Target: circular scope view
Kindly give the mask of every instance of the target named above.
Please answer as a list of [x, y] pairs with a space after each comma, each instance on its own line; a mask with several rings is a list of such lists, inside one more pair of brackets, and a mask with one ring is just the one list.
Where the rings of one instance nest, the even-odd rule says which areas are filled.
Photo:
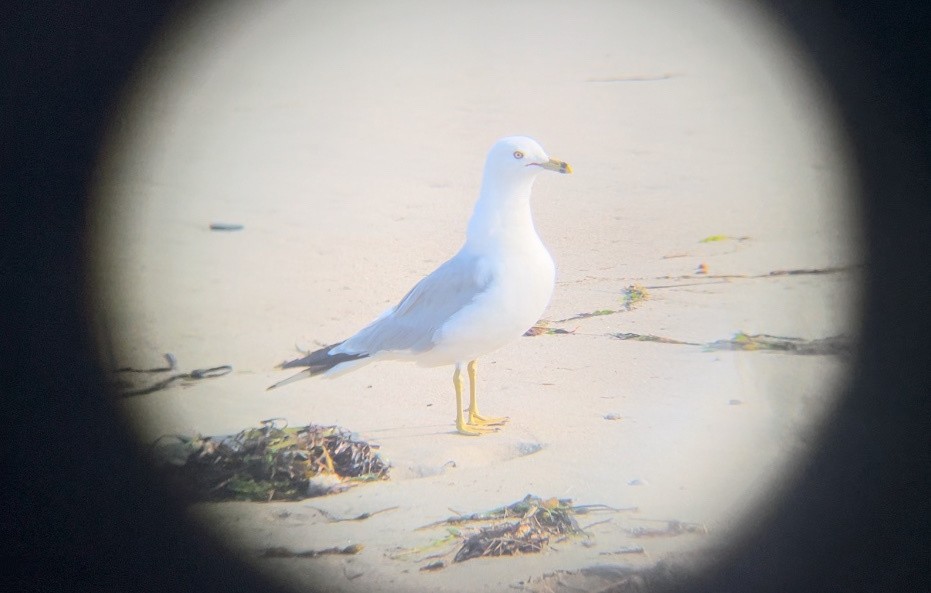
[[829, 95], [801, 49], [767, 14], [747, 6], [712, 2], [535, 2], [299, 2], [203, 7], [175, 21], [141, 62], [110, 127], [89, 224], [94, 329], [114, 405], [151, 453], [152, 468], [188, 507], [190, 519], [216, 534], [256, 570], [299, 591], [324, 583], [327, 591], [577, 591], [608, 587], [663, 562], [672, 567], [713, 561], [720, 546], [754, 525], [806, 455], [842, 392], [855, 351], [862, 256], [857, 218], [857, 183]]

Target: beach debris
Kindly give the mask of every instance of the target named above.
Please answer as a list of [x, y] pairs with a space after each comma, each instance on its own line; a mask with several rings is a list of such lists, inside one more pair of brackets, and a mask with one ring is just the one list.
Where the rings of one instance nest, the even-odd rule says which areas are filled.
[[608, 334], [612, 337], [622, 340], [626, 340], [652, 342], [685, 345], [700, 346], [703, 344], [677, 340], [649, 334], [623, 333], [618, 333]]
[[[137, 386], [125, 379], [117, 379], [111, 384], [118, 391], [118, 397], [129, 397], [148, 394], [164, 389], [176, 381], [180, 380], [190, 382], [203, 379], [220, 377], [229, 374], [233, 370], [231, 365], [223, 365], [215, 367], [196, 369], [187, 373], [176, 373], [164, 379], [152, 384], [144, 386]], [[167, 373], [177, 370], [178, 366], [176, 357], [170, 353], [164, 353], [164, 357], [168, 366], [145, 369], [139, 369], [131, 367], [124, 367], [113, 370], [113, 374], [148, 374]]]
[[359, 440], [346, 429], [336, 426], [309, 425], [290, 428], [278, 418], [262, 421], [260, 427], [246, 429], [233, 436], [186, 437], [173, 435], [159, 439], [153, 446], [153, 455], [170, 482], [189, 498], [200, 501], [246, 500], [252, 501], [299, 500], [340, 491], [362, 482], [387, 479], [389, 467], [376, 452], [378, 446]]
[[709, 268], [707, 264], [703, 262], [701, 262], [697, 267], [694, 273], [700, 275], [704, 275], [708, 274]]
[[453, 562], [462, 562], [469, 559], [486, 556], [499, 556], [539, 552], [549, 543], [551, 536], [581, 535], [583, 533], [575, 518], [577, 512], [570, 499], [549, 498], [545, 500], [528, 494], [521, 501], [483, 513], [447, 518], [447, 523], [453, 522], [457, 523], [493, 520], [495, 524], [481, 528], [479, 532], [467, 537], [454, 557]]
[[818, 275], [831, 274], [849, 271], [857, 268], [860, 266], [848, 266], [846, 267], [809, 268], [782, 270], [773, 270], [764, 275], [760, 275], [757, 277], [772, 277], [783, 276], [806, 275]]
[[[595, 317], [611, 315], [632, 310], [635, 307], [641, 302], [650, 298], [649, 294], [646, 288], [638, 284], [634, 284], [624, 288], [621, 292], [621, 309], [601, 309], [589, 312], [582, 312], [567, 318], [555, 320], [553, 323], [562, 323]], [[533, 327], [524, 334], [530, 336], [539, 335], [545, 333], [553, 334], [562, 333], [575, 333], [575, 330], [570, 331], [551, 328], [548, 321], [541, 320]]]
[[163, 367], [158, 367], [147, 369], [138, 369], [131, 367], [123, 367], [112, 370], [115, 373], [154, 373], [169, 372], [177, 369], [177, 358], [171, 353], [165, 353], [163, 356], [166, 362], [167, 366]]
[[600, 552], [599, 555], [611, 555], [634, 554], [643, 554], [646, 552], [642, 546], [635, 545], [630, 546], [624, 546], [612, 551]]
[[711, 235], [699, 240], [699, 243], [703, 243], [718, 242], [732, 240], [740, 242], [749, 240], [751, 238], [747, 236], [740, 236], [736, 237], [722, 234], [718, 234], [714, 235]]
[[[726, 274], [704, 275], [698, 274], [675, 276], [659, 276], [652, 279], [657, 280], [703, 280], [696, 285], [706, 285], [715, 280], [748, 279], [759, 279], [785, 276], [808, 275], [823, 275], [843, 273], [854, 271], [864, 266], [857, 264], [856, 265], [816, 268], [808, 268], [777, 270], [759, 274]], [[649, 289], [679, 288], [683, 286], [690, 286], [694, 284], [673, 284], [669, 285], [653, 285], [645, 287]]]
[[397, 560], [412, 560], [418, 562], [425, 560], [431, 560], [444, 557], [449, 555], [451, 546], [462, 541], [463, 537], [460, 530], [454, 527], [447, 527], [446, 534], [442, 537], [433, 540], [424, 545], [412, 548], [397, 547], [386, 554], [389, 558]]
[[625, 311], [629, 311], [642, 302], [650, 298], [646, 288], [639, 284], [631, 284], [621, 291], [622, 299], [622, 306]]
[[732, 338], [724, 339], [704, 344], [684, 341], [647, 334], [625, 333], [608, 334], [616, 339], [696, 346], [701, 346], [707, 351], [725, 350], [730, 351], [780, 351], [792, 354], [805, 355], [835, 355], [844, 356], [851, 355], [853, 351], [853, 342], [847, 335], [839, 335], [825, 338], [810, 340], [799, 338], [774, 336], [766, 334], [748, 334], [739, 331], [734, 334]]
[[310, 507], [323, 515], [331, 523], [337, 522], [360, 521], [365, 520], [377, 514], [398, 509], [398, 506], [394, 506], [370, 512], [365, 512], [359, 515], [348, 517], [338, 517], [327, 511], [314, 507]]
[[623, 416], [619, 413], [613, 412], [615, 413], [609, 413], [604, 415], [603, 417], [605, 420], [618, 421], [623, 420]]
[[573, 515], [578, 515], [601, 511], [616, 512], [637, 510], [633, 507], [620, 509], [601, 504], [573, 505], [571, 499], [563, 499], [551, 498], [544, 500], [539, 497], [528, 494], [521, 500], [512, 504], [484, 512], [467, 514], [460, 513], [442, 520], [419, 527], [418, 531], [444, 525], [456, 525], [467, 523], [498, 520], [524, 516], [529, 513], [534, 514], [542, 508], [547, 511]]
[[[665, 537], [676, 536], [686, 534], [701, 534], [703, 535], [708, 533], [707, 527], [703, 524], [686, 522], [675, 520], [654, 520], [666, 524], [662, 527], [644, 527], [642, 526], [624, 529], [633, 537], [639, 538], [646, 537]], [[649, 519], [638, 519], [641, 521], [649, 521]]]
[[419, 570], [423, 572], [429, 571], [433, 571], [445, 568], [446, 565], [444, 561], [440, 560], [433, 562], [422, 567]]
[[230, 223], [210, 223], [209, 229], [215, 231], [238, 231], [243, 229], [244, 225], [240, 224]]
[[580, 313], [568, 318], [556, 320], [555, 323], [560, 323], [599, 316], [611, 315], [619, 312], [620, 311], [609, 309], [596, 310], [596, 311]]
[[365, 547], [361, 544], [352, 544], [344, 547], [332, 547], [320, 550], [314, 550], [294, 551], [290, 549], [282, 547], [270, 547], [265, 549], [260, 556], [262, 558], [315, 558], [326, 555], [354, 555], [360, 553]]
[[[476, 557], [513, 555], [519, 553], [530, 553], [539, 552], [548, 544], [550, 537], [549, 526], [545, 526], [533, 517], [528, 520], [522, 519], [516, 522], [482, 528], [480, 532], [471, 536], [464, 542], [454, 558], [453, 562], [462, 562]], [[570, 531], [574, 527], [566, 525]]]
[[766, 334], [759, 334], [749, 335], [743, 332], [736, 332], [732, 338], [724, 340], [720, 340], [704, 345], [707, 350], [731, 350], [754, 351], [763, 350], [782, 351], [802, 355], [852, 355], [853, 344], [849, 337], [841, 335], [812, 340], [807, 340], [799, 338], [774, 336]]
[[441, 559], [452, 554], [452, 562], [456, 563], [479, 557], [489, 557], [542, 552], [553, 540], [560, 541], [575, 536], [583, 536], [587, 534], [577, 521], [576, 516], [598, 511], [618, 512], [637, 509], [615, 509], [601, 504], [583, 505], [573, 505], [570, 499], [550, 498], [546, 499], [528, 494], [520, 501], [488, 511], [469, 514], [460, 514], [417, 528], [421, 530], [442, 526], [446, 527], [447, 533], [444, 537], [419, 548], [399, 551], [392, 557], [401, 558], [421, 555], [425, 552], [447, 549], [419, 559], [434, 561], [431, 568], [425, 567], [421, 570], [436, 570], [447, 566]]
[[[567, 330], [559, 328], [553, 328], [549, 327], [549, 321], [545, 320], [540, 320], [523, 334], [527, 337], [532, 337], [545, 334], [571, 334], [575, 333], [575, 330]], [[567, 320], [559, 320], [563, 322]]]

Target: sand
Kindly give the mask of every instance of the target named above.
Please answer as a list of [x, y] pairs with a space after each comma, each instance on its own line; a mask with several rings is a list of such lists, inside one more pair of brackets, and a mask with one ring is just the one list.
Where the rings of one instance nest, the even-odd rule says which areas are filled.
[[[705, 549], [754, 520], [830, 413], [850, 361], [842, 356], [716, 350], [696, 345], [620, 340], [613, 334], [634, 332], [704, 345], [742, 332], [809, 339], [857, 334], [858, 238], [855, 186], [831, 106], [791, 41], [750, 8], [704, 3], [537, 2], [279, 4], [274, 8], [244, 5], [226, 12], [196, 14], [154, 48], [116, 114], [99, 173], [99, 200], [90, 221], [103, 358], [110, 367], [158, 367], [170, 351], [183, 371], [229, 363], [234, 372], [115, 402], [145, 443], [167, 433], [228, 435], [275, 416], [297, 424], [339, 424], [377, 446], [393, 466], [390, 480], [362, 485], [336, 495], [289, 503], [210, 503], [191, 506], [191, 516], [211, 526], [262, 571], [299, 587], [322, 581], [330, 591], [472, 591], [534, 586], [545, 573], [607, 564], [648, 567], [672, 555]], [[370, 321], [459, 248], [477, 192], [485, 153], [497, 137], [528, 134], [575, 169], [573, 176], [540, 175], [533, 198], [537, 229], [557, 263], [557, 286], [544, 320], [567, 332], [522, 338], [478, 361], [482, 412], [511, 417], [503, 431], [476, 439], [455, 434], [451, 368], [427, 369], [404, 363], [377, 363], [335, 380], [307, 380], [267, 394], [264, 388], [287, 375], [273, 367], [302, 349], [343, 339]], [[539, 554], [473, 560], [423, 572], [425, 554], [397, 557], [445, 534], [414, 529], [460, 512], [482, 512], [530, 494], [638, 510], [597, 516], [588, 537], [561, 542]], [[359, 555], [296, 559], [260, 559], [260, 551], [272, 545], [304, 550], [362, 543]], [[700, 525], [703, 533], [636, 539], [630, 530], [670, 520]], [[646, 287], [649, 297], [626, 310], [622, 291], [633, 284]], [[392, 508], [365, 521], [330, 523], [318, 509], [347, 517]], [[210, 231], [216, 222], [242, 224], [241, 231]], [[626, 546], [642, 546], [643, 554], [616, 554]], [[606, 309], [613, 314], [558, 321]], [[828, 273], [769, 274], [802, 270]]]

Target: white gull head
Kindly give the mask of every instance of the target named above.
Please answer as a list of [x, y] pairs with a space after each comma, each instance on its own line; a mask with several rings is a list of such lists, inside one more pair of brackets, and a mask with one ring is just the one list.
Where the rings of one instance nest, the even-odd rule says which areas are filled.
[[484, 179], [486, 183], [493, 180], [498, 183], [508, 180], [516, 180], [532, 179], [536, 174], [545, 169], [563, 173], [571, 173], [572, 169], [567, 163], [550, 158], [541, 146], [531, 138], [523, 136], [513, 136], [504, 138], [495, 143], [490, 150], [487, 157], [484, 173]]
[[546, 170], [562, 173], [571, 173], [572, 169], [567, 163], [551, 158], [535, 140], [522, 136], [510, 136], [497, 141], [490, 150], [486, 160], [480, 194], [470, 221], [467, 235], [470, 248], [474, 249], [491, 241], [510, 237], [518, 241], [523, 239], [523, 235], [529, 233], [535, 235], [530, 208], [530, 196], [534, 180], [541, 171]]

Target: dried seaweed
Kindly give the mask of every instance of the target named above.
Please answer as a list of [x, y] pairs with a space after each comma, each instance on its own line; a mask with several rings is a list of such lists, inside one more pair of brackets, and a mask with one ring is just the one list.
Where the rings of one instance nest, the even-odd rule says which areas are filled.
[[[112, 385], [120, 397], [130, 397], [149, 394], [166, 388], [177, 381], [188, 382], [204, 379], [224, 376], [232, 372], [232, 365], [222, 365], [216, 367], [196, 369], [188, 373], [176, 373], [152, 384], [140, 387], [125, 379], [115, 379]], [[177, 359], [172, 353], [165, 353], [164, 357], [168, 366], [145, 369], [139, 369], [131, 367], [124, 367], [113, 370], [114, 374], [122, 373], [149, 374], [171, 372], [177, 370]]]
[[623, 546], [617, 549], [610, 551], [600, 552], [599, 555], [606, 556], [614, 555], [637, 554], [645, 554], [645, 549], [641, 546], [632, 545], [634, 546]]
[[397, 560], [412, 560], [416, 562], [438, 558], [449, 555], [451, 546], [455, 545], [463, 540], [461, 532], [457, 529], [453, 527], [448, 527], [446, 534], [442, 537], [435, 539], [424, 545], [413, 548], [409, 548], [397, 547], [386, 554], [389, 558]]
[[615, 338], [623, 340], [642, 341], [683, 345], [700, 346], [709, 351], [779, 351], [791, 354], [804, 355], [826, 355], [849, 356], [853, 354], [853, 342], [848, 336], [840, 335], [820, 339], [810, 340], [799, 338], [774, 336], [766, 334], [756, 334], [750, 335], [743, 332], [736, 332], [732, 338], [717, 340], [713, 342], [702, 344], [677, 340], [648, 334], [624, 333], [609, 334]]
[[[728, 274], [706, 275], [688, 275], [672, 276], [668, 275], [655, 277], [652, 279], [659, 280], [701, 280], [697, 285], [705, 285], [710, 280], [755, 279], [789, 276], [808, 275], [826, 275], [844, 273], [858, 270], [863, 267], [861, 263], [852, 265], [820, 268], [810, 268], [779, 270], [774, 270], [766, 273], [756, 274]], [[663, 285], [647, 286], [648, 289], [675, 288], [694, 285], [696, 284], [677, 284], [675, 285]]]
[[[595, 317], [605, 316], [632, 310], [643, 301], [650, 298], [648, 290], [643, 286], [639, 284], [633, 284], [628, 286], [621, 291], [621, 309], [617, 310], [611, 309], [601, 309], [589, 312], [583, 312], [567, 318], [556, 320], [553, 323], [562, 323]], [[538, 335], [541, 333], [574, 333], [565, 330], [561, 331], [547, 327], [548, 323], [542, 320], [524, 335]]]
[[576, 330], [567, 330], [559, 328], [553, 328], [549, 327], [549, 321], [545, 320], [539, 320], [536, 324], [526, 331], [523, 335], [527, 337], [532, 337], [545, 334], [551, 335], [556, 334], [573, 334]]
[[560, 323], [601, 316], [611, 315], [619, 312], [619, 311], [608, 309], [603, 309], [590, 312], [583, 312], [567, 318], [556, 320], [553, 322]]
[[813, 340], [807, 340], [799, 338], [774, 336], [766, 334], [749, 335], [738, 331], [731, 339], [719, 340], [705, 345], [706, 349], [713, 350], [739, 350], [748, 351], [771, 350], [803, 355], [851, 355], [853, 348], [852, 341], [846, 336], [842, 335]]
[[[262, 427], [246, 429], [234, 436], [179, 438], [173, 449], [156, 443], [155, 454], [161, 461], [169, 480], [191, 499], [212, 501], [231, 500], [267, 501], [276, 500], [298, 500], [339, 490], [354, 482], [387, 479], [388, 467], [375, 451], [378, 447], [356, 439], [345, 429], [335, 426], [310, 425], [298, 427], [281, 426], [274, 420], [263, 421]], [[174, 463], [167, 459], [169, 453], [175, 457]]]
[[707, 528], [704, 524], [684, 522], [677, 520], [664, 520], [665, 526], [657, 528], [643, 527], [638, 527], [627, 529], [626, 530], [631, 536], [639, 538], [644, 537], [663, 537], [676, 536], [686, 534], [708, 534]]
[[624, 333], [613, 333], [611, 336], [621, 340], [626, 340], [652, 342], [673, 344], [698, 346], [702, 344], [687, 342], [663, 337], [650, 334]]
[[626, 311], [629, 311], [643, 301], [649, 299], [649, 294], [647, 290], [644, 286], [637, 284], [633, 284], [622, 290], [622, 305]]
[[516, 518], [516, 521], [495, 524], [483, 528], [477, 533], [467, 538], [455, 556], [453, 562], [459, 562], [478, 557], [513, 555], [519, 553], [532, 553], [539, 552], [549, 544], [551, 537], [556, 536], [583, 535], [583, 533], [574, 516], [596, 509], [609, 509], [601, 505], [573, 506], [570, 499], [549, 498], [545, 500], [528, 494], [523, 500], [488, 512], [463, 517], [451, 518], [446, 522], [480, 521], [491, 519], [505, 519]]
[[[603, 505], [573, 505], [571, 499], [543, 498], [528, 495], [521, 500], [512, 504], [481, 513], [461, 514], [418, 528], [425, 529], [441, 526], [446, 526], [450, 534], [438, 541], [417, 550], [401, 552], [398, 557], [434, 549], [455, 542], [461, 542], [452, 562], [460, 562], [479, 557], [500, 556], [540, 552], [554, 539], [586, 534], [577, 522], [576, 516], [596, 511], [620, 511]], [[468, 536], [462, 534], [456, 526], [483, 522], [491, 523]], [[443, 564], [434, 562], [427, 571], [442, 568]], [[434, 559], [445, 554], [432, 554], [425, 559]]]
[[272, 547], [264, 549], [261, 555], [262, 558], [314, 558], [326, 555], [354, 555], [360, 553], [365, 547], [360, 544], [353, 544], [343, 547], [334, 547], [318, 550], [311, 550], [295, 551], [282, 547]]
[[750, 239], [750, 237], [744, 236], [740, 236], [736, 237], [722, 234], [717, 234], [706, 237], [700, 240], [699, 243], [704, 243], [725, 241], [732, 240], [740, 242], [746, 241]]
[[365, 512], [359, 515], [347, 517], [338, 517], [323, 509], [318, 509], [314, 507], [310, 507], [322, 514], [327, 520], [327, 521], [332, 523], [339, 522], [348, 522], [365, 520], [376, 514], [389, 511], [396, 510], [400, 507], [394, 506], [370, 512]]
[[528, 553], [539, 552], [549, 543], [549, 533], [532, 518], [512, 523], [484, 528], [478, 533], [468, 538], [463, 544], [454, 558], [453, 562], [459, 562], [478, 557], [512, 555], [519, 553]]

